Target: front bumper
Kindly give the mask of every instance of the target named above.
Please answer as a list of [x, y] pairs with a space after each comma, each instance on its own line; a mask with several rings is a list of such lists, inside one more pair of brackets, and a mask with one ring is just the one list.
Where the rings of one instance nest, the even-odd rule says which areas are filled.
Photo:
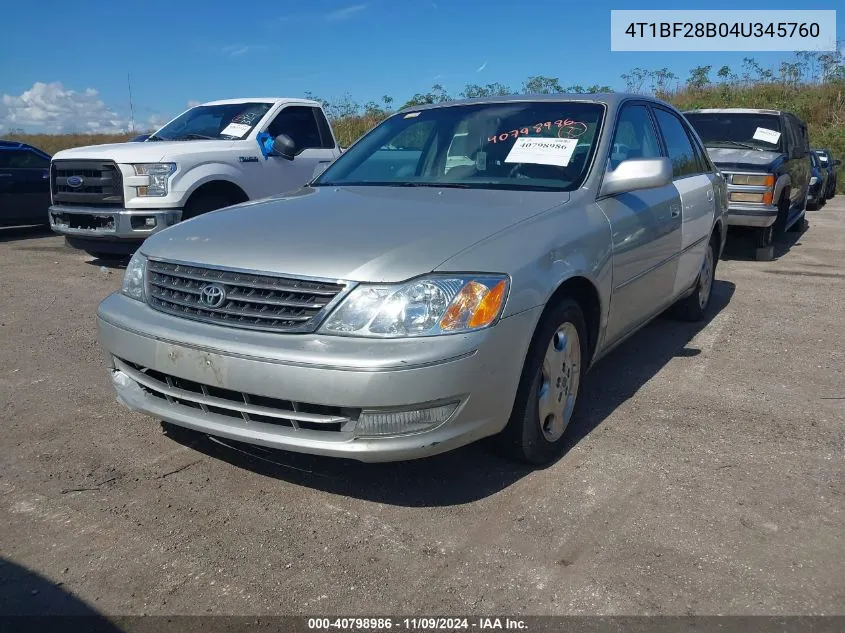
[[49, 209], [49, 219], [52, 230], [62, 235], [103, 241], [115, 241], [124, 240], [141, 241], [150, 235], [180, 221], [183, 210], [178, 208], [160, 209], [132, 209], [109, 207], [91, 207], [71, 205], [51, 205]]
[[774, 224], [778, 215], [778, 210], [777, 206], [751, 203], [743, 204], [731, 202], [728, 207], [728, 225], [733, 226], [758, 227], [765, 228]]
[[[413, 459], [441, 453], [503, 430], [510, 415], [524, 358], [541, 307], [506, 318], [490, 329], [468, 334], [416, 339], [378, 340], [308, 334], [274, 334], [240, 330], [173, 317], [116, 293], [103, 300], [98, 312], [99, 340], [106, 353], [118, 399], [130, 408], [191, 429], [238, 441], [293, 451], [374, 462]], [[132, 377], [133, 372], [120, 370], [128, 363], [168, 378], [168, 384], [187, 380], [211, 394], [248, 394], [238, 405], [266, 398], [300, 404], [300, 408], [322, 406], [349, 417], [349, 421], [331, 430], [304, 428], [241, 417], [218, 407], [189, 406], [175, 398], [153, 394]], [[419, 409], [442, 402], [460, 402], [451, 417], [435, 429], [412, 434], [372, 437], [356, 436], [354, 417], [364, 411]]]

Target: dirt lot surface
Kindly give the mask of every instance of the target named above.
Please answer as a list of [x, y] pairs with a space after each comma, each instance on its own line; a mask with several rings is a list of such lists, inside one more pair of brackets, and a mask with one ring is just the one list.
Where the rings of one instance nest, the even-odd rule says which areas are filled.
[[69, 612], [87, 605], [104, 614], [351, 614], [727, 614], [845, 614], [845, 457], [845, 201], [841, 196], [810, 216], [810, 230], [780, 241], [774, 262], [749, 261], [740, 239], [730, 236], [728, 254], [719, 264], [710, 319], [699, 326], [659, 319], [601, 362], [588, 377], [568, 452], [547, 470], [527, 471], [476, 445], [438, 458], [402, 464], [372, 465], [226, 447], [197, 435], [168, 436], [157, 421], [128, 411], [116, 402], [96, 339], [94, 312], [99, 301], [120, 286], [122, 272], [65, 247], [61, 239], [41, 230], [0, 230], [0, 613]]

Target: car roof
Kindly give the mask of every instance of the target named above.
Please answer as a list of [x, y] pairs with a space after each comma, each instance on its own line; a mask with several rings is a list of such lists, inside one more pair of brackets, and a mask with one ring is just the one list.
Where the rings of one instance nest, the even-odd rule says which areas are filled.
[[706, 108], [704, 109], [696, 109], [684, 111], [684, 114], [691, 113], [709, 113], [732, 114], [761, 114], [778, 115], [785, 114], [784, 111], [768, 109], [735, 108]]
[[43, 155], [47, 158], [51, 156], [37, 147], [21, 142], [4, 140], [0, 139], [0, 150], [21, 149], [30, 150]]
[[617, 106], [626, 100], [635, 99], [655, 103], [675, 109], [672, 105], [655, 97], [630, 93], [616, 92], [608, 93], [568, 93], [546, 94], [526, 94], [483, 97], [451, 101], [441, 103], [410, 106], [402, 109], [397, 113], [405, 113], [411, 111], [418, 111], [449, 107], [484, 104], [512, 103], [521, 102], [573, 102], [596, 103], [604, 104], [611, 107]]
[[321, 107], [320, 103], [314, 100], [292, 97], [256, 97], [252, 98], [245, 98], [227, 99], [211, 101], [200, 104], [201, 105], [224, 105], [244, 103], [269, 103], [273, 104], [280, 103], [294, 103]]

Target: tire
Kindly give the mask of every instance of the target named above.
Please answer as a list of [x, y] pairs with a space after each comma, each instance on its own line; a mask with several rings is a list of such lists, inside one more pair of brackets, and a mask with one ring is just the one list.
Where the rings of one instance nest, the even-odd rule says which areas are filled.
[[709, 243], [693, 292], [688, 296], [680, 300], [670, 308], [669, 315], [678, 320], [693, 322], [700, 321], [706, 313], [711, 299], [717, 261], [716, 256], [716, 238], [714, 234]]
[[[534, 334], [521, 375], [513, 408], [508, 424], [496, 439], [500, 450], [510, 458], [536, 465], [546, 465], [561, 454], [565, 445], [565, 432], [574, 415], [578, 393], [588, 359], [588, 344], [586, 323], [580, 305], [570, 298], [563, 298], [542, 318]], [[559, 362], [562, 369], [556, 369]]]
[[778, 204], [778, 213], [777, 218], [772, 227], [774, 237], [784, 233], [786, 229], [786, 224], [789, 216], [790, 206], [789, 190], [783, 192]]
[[182, 214], [182, 221], [196, 217], [205, 213], [236, 204], [226, 196], [211, 194], [202, 194], [196, 197], [192, 197], [188, 202]]

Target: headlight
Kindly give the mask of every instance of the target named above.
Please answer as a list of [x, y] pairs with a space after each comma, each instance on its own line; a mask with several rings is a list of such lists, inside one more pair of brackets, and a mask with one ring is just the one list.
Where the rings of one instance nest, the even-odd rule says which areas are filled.
[[770, 174], [753, 175], [747, 174], [734, 174], [732, 177], [732, 184], [737, 185], [741, 185], [764, 186], [773, 187], [775, 180], [774, 175]]
[[811, 186], [816, 184], [818, 181], [818, 177], [812, 176], [810, 179], [809, 183]]
[[145, 301], [145, 271], [147, 259], [137, 251], [131, 258], [127, 266], [125, 273], [121, 290], [122, 294], [139, 301]]
[[162, 197], [167, 195], [169, 178], [176, 170], [176, 163], [148, 163], [146, 164], [132, 164], [136, 175], [149, 177], [149, 185], [137, 186], [137, 195], [140, 197]]
[[383, 285], [360, 285], [351, 292], [320, 328], [320, 332], [340, 335], [374, 337], [393, 337], [426, 336], [464, 332], [484, 328], [494, 323], [501, 313], [508, 293], [509, 279], [501, 275], [468, 276], [438, 275], [418, 279], [401, 284]]

